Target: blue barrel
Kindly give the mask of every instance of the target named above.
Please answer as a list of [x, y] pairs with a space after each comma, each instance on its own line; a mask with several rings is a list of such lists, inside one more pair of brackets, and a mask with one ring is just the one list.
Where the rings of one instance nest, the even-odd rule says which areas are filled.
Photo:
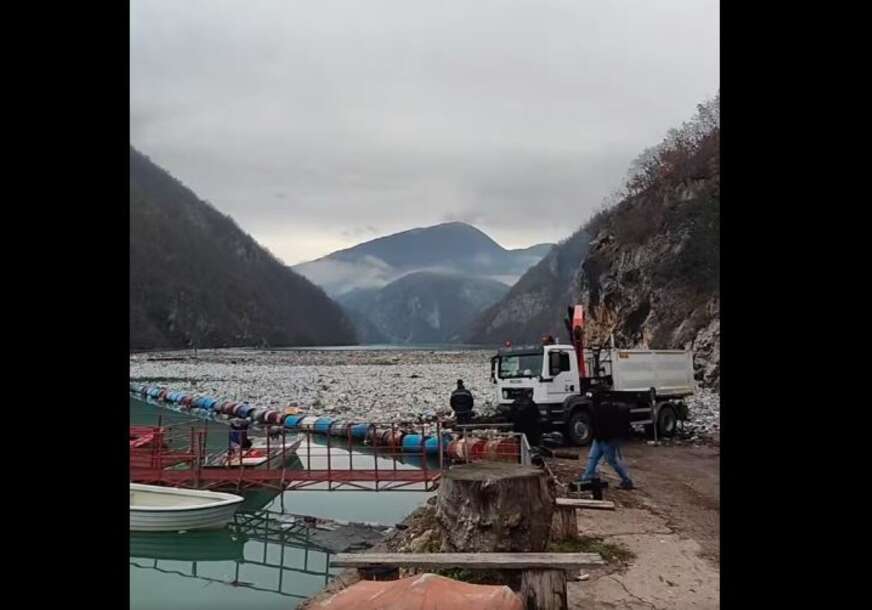
[[299, 424], [306, 415], [304, 414], [297, 415], [289, 415], [285, 418], [284, 425], [287, 428], [295, 428], [299, 426]]
[[245, 404], [236, 411], [235, 416], [241, 418], [245, 418], [256, 408], [251, 405]]
[[352, 426], [351, 430], [351, 434], [353, 438], [358, 439], [365, 439], [369, 428], [369, 424], [357, 424]]
[[420, 434], [408, 434], [403, 437], [402, 444], [402, 450], [405, 452], [421, 452], [422, 444], [425, 440]]
[[315, 421], [313, 428], [316, 433], [321, 434], [327, 434], [330, 428], [330, 426], [336, 419], [329, 417], [320, 417]]
[[[425, 453], [432, 455], [438, 455], [439, 451], [439, 440], [438, 436], [433, 436], [426, 439], [425, 444]], [[446, 449], [451, 440], [451, 436], [443, 436], [442, 447], [443, 451]]]
[[213, 409], [218, 400], [215, 399], [210, 397], [206, 397], [203, 401], [203, 408], [209, 410]]

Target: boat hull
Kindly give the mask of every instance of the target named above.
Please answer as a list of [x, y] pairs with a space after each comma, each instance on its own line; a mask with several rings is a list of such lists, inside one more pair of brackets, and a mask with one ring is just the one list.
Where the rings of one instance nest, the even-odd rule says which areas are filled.
[[130, 483], [130, 531], [138, 532], [181, 531], [211, 529], [220, 529], [232, 520], [235, 512], [244, 501], [243, 497], [231, 494], [199, 490], [172, 488]]
[[220, 529], [233, 520], [238, 504], [223, 506], [183, 509], [170, 512], [151, 509], [130, 509], [130, 531], [139, 532], [168, 532], [213, 529]]

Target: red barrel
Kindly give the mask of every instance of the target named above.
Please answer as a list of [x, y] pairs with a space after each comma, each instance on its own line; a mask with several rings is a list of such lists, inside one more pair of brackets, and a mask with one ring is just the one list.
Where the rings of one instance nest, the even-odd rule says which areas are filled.
[[520, 450], [519, 443], [514, 439], [508, 438], [510, 439], [503, 439], [496, 444], [494, 450], [494, 459], [498, 461], [511, 462], [517, 462], [519, 459], [519, 454]]
[[485, 445], [482, 457], [486, 460], [491, 461], [497, 460], [497, 450], [502, 440], [488, 440]]
[[389, 445], [394, 448], [401, 448], [403, 438], [407, 432], [400, 430], [394, 430], [391, 434], [389, 442]]
[[470, 445], [469, 450], [469, 455], [472, 460], [479, 460], [484, 457], [485, 449], [488, 441], [481, 439], [477, 439]]

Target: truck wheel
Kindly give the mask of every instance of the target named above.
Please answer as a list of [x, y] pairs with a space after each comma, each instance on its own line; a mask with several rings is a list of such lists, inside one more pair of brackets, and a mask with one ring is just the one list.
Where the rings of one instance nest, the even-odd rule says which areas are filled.
[[567, 437], [570, 443], [577, 446], [586, 446], [592, 441], [592, 431], [589, 413], [583, 410], [575, 410], [572, 414], [566, 426]]
[[677, 428], [677, 416], [674, 408], [670, 405], [664, 405], [659, 409], [658, 418], [658, 432], [659, 436], [668, 438], [674, 436]]

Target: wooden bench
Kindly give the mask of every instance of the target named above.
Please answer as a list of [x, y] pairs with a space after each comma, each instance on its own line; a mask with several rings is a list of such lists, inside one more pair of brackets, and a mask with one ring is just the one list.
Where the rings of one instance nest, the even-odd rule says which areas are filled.
[[567, 610], [566, 571], [578, 570], [583, 567], [601, 565], [605, 563], [598, 553], [385, 553], [348, 554], [340, 553], [329, 563], [333, 567], [344, 567], [365, 570], [375, 568], [397, 568], [402, 567], [424, 569], [448, 568], [518, 570], [522, 572], [520, 594], [529, 610]]
[[554, 528], [553, 532], [556, 539], [578, 539], [579, 535], [575, 511], [580, 508], [589, 509], [612, 510], [616, 509], [613, 501], [584, 499], [560, 498], [555, 499]]

